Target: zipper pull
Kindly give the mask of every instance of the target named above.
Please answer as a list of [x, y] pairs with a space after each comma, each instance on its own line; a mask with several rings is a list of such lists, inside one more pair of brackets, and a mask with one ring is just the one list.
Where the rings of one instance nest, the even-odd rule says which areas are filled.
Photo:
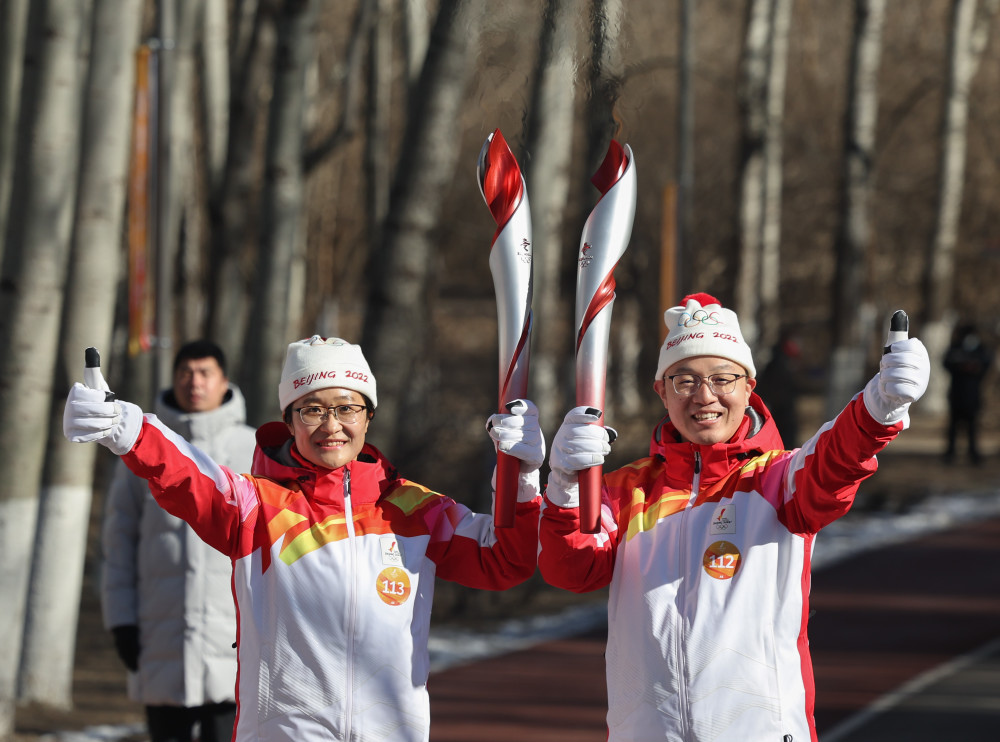
[[699, 475], [701, 471], [701, 456], [700, 451], [696, 450], [694, 454], [695, 458], [694, 473]]

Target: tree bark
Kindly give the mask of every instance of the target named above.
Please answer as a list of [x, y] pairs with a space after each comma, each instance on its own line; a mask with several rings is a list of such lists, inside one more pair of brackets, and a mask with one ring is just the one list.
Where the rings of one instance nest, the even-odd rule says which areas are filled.
[[835, 416], [864, 383], [866, 342], [870, 337], [864, 320], [871, 320], [871, 311], [857, 311], [865, 304], [868, 293], [865, 286], [871, 237], [870, 202], [874, 187], [874, 167], [878, 104], [878, 81], [886, 0], [856, 0], [845, 131], [844, 171], [842, 177], [841, 215], [837, 246], [837, 268], [834, 287], [834, 342], [828, 386], [826, 412], [828, 418]]
[[19, 137], [19, 156], [14, 179], [23, 185], [10, 213], [18, 215], [10, 224], [8, 247], [18, 258], [5, 278], [0, 304], [3, 319], [0, 362], [0, 470], [13, 474], [0, 480], [0, 593], [9, 601], [0, 612], [0, 737], [11, 732], [17, 670], [21, 654], [27, 589], [52, 393], [77, 181], [76, 172], [79, 147], [78, 122], [82, 90], [81, 61], [88, 9], [77, 0], [53, 0], [31, 4]]
[[[196, 104], [199, 72], [198, 49], [201, 31], [205, 28], [203, 0], [177, 0], [177, 20], [173, 60], [173, 85], [170, 94], [171, 165], [168, 197], [172, 205], [169, 212], [173, 222], [170, 227], [176, 275], [171, 286], [172, 335], [166, 359], [165, 377], [161, 379], [160, 389], [170, 385], [172, 377], [173, 357], [178, 347], [188, 340], [201, 336], [207, 309], [203, 291], [202, 242], [206, 228], [201, 209], [203, 182], [197, 176], [200, 171], [196, 127], [198, 113]], [[202, 129], [202, 134], [207, 138], [208, 130]]]
[[767, 87], [768, 53], [771, 34], [771, 0], [750, 0], [747, 9], [740, 72], [739, 95], [742, 130], [739, 207], [739, 238], [735, 293], [735, 307], [745, 339], [752, 348], [756, 347], [759, 332], [758, 317], [760, 302], [759, 292], [765, 195], [765, 144], [767, 128]]
[[2, 269], [10, 203], [16, 154], [15, 146], [20, 105], [21, 87], [28, 6], [28, 0], [8, 0], [0, 3], [0, 269]]
[[[363, 89], [365, 53], [375, 23], [387, 24], [390, 19], [382, 18], [380, 0], [374, 1], [359, 3], [355, 16], [354, 23], [347, 51], [343, 79], [341, 98], [342, 105], [337, 126], [317, 144], [311, 147], [304, 156], [306, 173], [311, 172], [331, 154], [354, 137], [357, 131], [363, 108], [361, 97]], [[369, 91], [379, 95], [384, 93]]]
[[477, 47], [485, 3], [481, 0], [442, 0], [436, 17], [428, 54], [408, 116], [401, 157], [396, 170], [383, 237], [369, 264], [370, 285], [361, 343], [380, 385], [379, 424], [371, 437], [394, 436], [393, 458], [398, 462], [417, 461], [426, 444], [426, 394], [430, 389], [435, 365], [429, 358], [433, 348], [429, 331], [433, 290], [432, 267], [435, 262], [433, 232], [438, 222], [449, 183], [453, 178], [459, 154], [460, 122], [472, 53]]
[[207, 335], [223, 348], [229, 365], [234, 371], [233, 380], [245, 388], [248, 380], [240, 370], [245, 367], [243, 354], [254, 269], [254, 236], [257, 230], [256, 208], [252, 207], [259, 195], [257, 181], [262, 166], [255, 144], [260, 122], [258, 113], [260, 90], [267, 87], [272, 68], [275, 42], [273, 16], [258, 9], [256, 0], [245, 0], [239, 3], [231, 50], [229, 131], [225, 164], [221, 185], [210, 195], [211, 249], [210, 271], [211, 291]]
[[[592, 0], [591, 15], [591, 51], [589, 89], [587, 112], [586, 172], [588, 177], [597, 170], [606, 155], [610, 142], [616, 135], [620, 127], [615, 112], [615, 107], [620, 97], [624, 67], [622, 59], [620, 38], [623, 9], [622, 0]], [[584, 203], [593, 203], [593, 197], [584, 199]], [[589, 213], [589, 205], [584, 212]]]
[[66, 389], [81, 378], [84, 347], [95, 346], [109, 359], [120, 269], [121, 239], [128, 168], [129, 140], [120, 133], [129, 130], [135, 73], [135, 50], [139, 41], [142, 13], [142, 0], [96, 0], [92, 34], [92, 54], [83, 124], [79, 192], [56, 378], [55, 397], [36, 538], [20, 674], [20, 700], [64, 708], [71, 707], [76, 630], [94, 480], [95, 458], [101, 447], [69, 443], [62, 433], [62, 412]]
[[[384, 221], [388, 213], [391, 178], [391, 166], [389, 161], [390, 119], [392, 80], [392, 30], [389, 0], [372, 0], [375, 7], [375, 14], [370, 27], [371, 42], [369, 49], [369, 79], [366, 116], [367, 124], [365, 143], [365, 157], [367, 180], [368, 244], [377, 244]], [[351, 104], [345, 100], [345, 106]]]
[[302, 232], [304, 181], [303, 166], [306, 72], [312, 61], [315, 47], [317, 2], [313, 0], [286, 0], [278, 18], [278, 43], [275, 59], [273, 94], [270, 102], [264, 189], [262, 204], [262, 226], [257, 263], [257, 283], [246, 345], [248, 366], [254, 370], [247, 383], [248, 420], [255, 425], [277, 418], [275, 400], [286, 349], [297, 329], [290, 326], [289, 318], [297, 314], [292, 303], [303, 301], [302, 292], [293, 293], [291, 287], [302, 259]]
[[221, 185], [225, 164], [229, 124], [230, 102], [230, 63], [227, 44], [229, 30], [226, 0], [205, 0], [202, 8], [203, 18], [200, 35], [201, 79], [203, 122], [206, 155], [205, 160], [205, 179], [210, 193], [215, 193]]
[[668, 301], [676, 302], [692, 290], [694, 243], [693, 231], [694, 197], [694, 128], [695, 114], [694, 91], [695, 42], [694, 33], [696, 5], [695, 0], [681, 0], [678, 29], [678, 100], [677, 123], [677, 177], [675, 231], [676, 247], [674, 255], [676, 283], [675, 289], [683, 287], [679, 295], [670, 297]]
[[758, 345], [769, 358], [769, 350], [777, 340], [781, 327], [772, 318], [780, 316], [779, 307], [781, 222], [782, 204], [784, 120], [788, 41], [792, 10], [792, 0], [773, 0], [771, 22], [771, 38], [769, 46], [766, 103], [767, 112], [764, 147], [764, 197], [761, 239], [761, 270]]
[[402, 0], [404, 11], [404, 40], [406, 60], [406, 77], [409, 87], [415, 87], [419, 79], [424, 61], [426, 57], [429, 40], [428, 10], [426, 0]]

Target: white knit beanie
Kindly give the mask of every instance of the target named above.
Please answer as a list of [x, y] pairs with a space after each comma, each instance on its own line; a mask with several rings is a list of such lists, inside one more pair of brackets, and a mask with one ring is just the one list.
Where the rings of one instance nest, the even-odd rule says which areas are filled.
[[655, 380], [661, 379], [665, 371], [680, 360], [697, 356], [710, 356], [728, 359], [744, 367], [749, 377], [754, 378], [756, 374], [750, 349], [741, 333], [737, 316], [733, 311], [722, 307], [718, 299], [704, 293], [687, 295], [679, 305], [666, 310], [663, 317], [667, 328], [667, 335], [661, 348]]
[[310, 338], [291, 343], [288, 347], [279, 385], [279, 404], [282, 412], [295, 400], [311, 391], [329, 388], [343, 388], [359, 392], [369, 400], [374, 408], [377, 404], [375, 379], [359, 346], [338, 338], [325, 338], [315, 335]]

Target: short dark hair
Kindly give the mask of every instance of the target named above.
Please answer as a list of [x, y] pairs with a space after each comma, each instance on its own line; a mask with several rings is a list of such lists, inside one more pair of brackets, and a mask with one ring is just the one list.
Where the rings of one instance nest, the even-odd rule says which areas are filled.
[[173, 371], [176, 371], [182, 361], [189, 360], [194, 360], [211, 357], [216, 360], [223, 374], [227, 376], [226, 360], [223, 350], [216, 344], [208, 340], [200, 339], [183, 344], [174, 357], [173, 367]]

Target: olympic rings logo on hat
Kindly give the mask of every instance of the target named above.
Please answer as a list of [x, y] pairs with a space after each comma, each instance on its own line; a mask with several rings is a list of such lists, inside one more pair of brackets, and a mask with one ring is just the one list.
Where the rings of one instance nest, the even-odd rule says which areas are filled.
[[709, 325], [719, 325], [721, 323], [716, 312], [708, 312], [700, 308], [691, 314], [685, 312], [680, 315], [678, 319], [678, 326], [691, 327], [698, 324]]

